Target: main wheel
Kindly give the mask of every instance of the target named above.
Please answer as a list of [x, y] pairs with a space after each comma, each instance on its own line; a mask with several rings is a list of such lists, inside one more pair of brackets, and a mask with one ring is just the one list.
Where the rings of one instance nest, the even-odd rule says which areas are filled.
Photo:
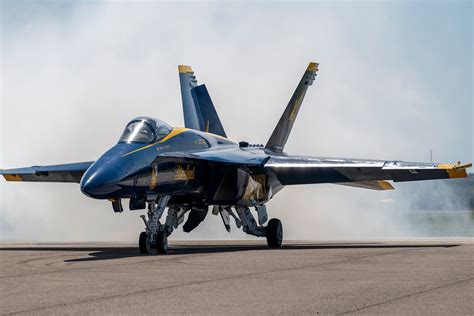
[[139, 238], [139, 249], [141, 254], [149, 254], [151, 249], [147, 234], [145, 233], [147, 232], [141, 232]]
[[156, 238], [156, 248], [158, 253], [161, 254], [166, 254], [168, 250], [168, 242], [167, 235], [166, 233], [162, 231], [158, 231]]
[[283, 229], [281, 221], [279, 219], [273, 218], [268, 222], [268, 226], [266, 228], [266, 233], [267, 243], [270, 248], [277, 248], [281, 247], [283, 239]]

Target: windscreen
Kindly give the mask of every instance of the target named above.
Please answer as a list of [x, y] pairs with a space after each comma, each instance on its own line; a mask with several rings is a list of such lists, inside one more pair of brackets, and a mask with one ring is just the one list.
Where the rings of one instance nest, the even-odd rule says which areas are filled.
[[150, 143], [155, 142], [161, 139], [170, 133], [172, 129], [169, 125], [159, 120], [155, 119], [148, 118], [142, 117], [144, 118], [138, 118], [130, 122], [126, 127], [120, 138], [119, 142], [127, 142]]
[[142, 120], [143, 121], [133, 121], [128, 124], [125, 129], [120, 138], [119, 142], [132, 142], [149, 143], [154, 141], [155, 137], [154, 131], [151, 127], [146, 121]]

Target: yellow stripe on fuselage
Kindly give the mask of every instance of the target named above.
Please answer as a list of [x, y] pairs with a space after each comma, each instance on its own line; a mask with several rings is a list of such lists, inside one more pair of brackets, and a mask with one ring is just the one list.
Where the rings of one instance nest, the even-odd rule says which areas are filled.
[[173, 128], [171, 132], [166, 136], [158, 142], [156, 143], [162, 143], [184, 132], [190, 130], [187, 128]]
[[157, 142], [147, 145], [129, 152], [121, 156], [123, 157], [137, 152], [151, 147], [158, 144], [165, 142], [178, 135], [188, 130], [190, 130], [186, 128], [173, 128], [171, 132], [166, 136], [162, 139]]

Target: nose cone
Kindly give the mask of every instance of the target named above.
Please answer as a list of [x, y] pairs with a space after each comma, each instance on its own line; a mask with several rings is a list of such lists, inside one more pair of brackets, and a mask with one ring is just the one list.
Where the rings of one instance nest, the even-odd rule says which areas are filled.
[[122, 179], [120, 170], [115, 165], [98, 160], [85, 172], [81, 180], [80, 187], [82, 192], [89, 197], [100, 199], [105, 199], [113, 197], [120, 189], [119, 183]]

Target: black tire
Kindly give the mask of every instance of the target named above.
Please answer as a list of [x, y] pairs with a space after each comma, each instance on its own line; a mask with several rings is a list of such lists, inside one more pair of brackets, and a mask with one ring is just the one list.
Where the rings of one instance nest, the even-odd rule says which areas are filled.
[[141, 232], [139, 238], [139, 249], [141, 254], [149, 254], [150, 252], [150, 247], [147, 234], [145, 233], [147, 232]]
[[273, 218], [268, 222], [268, 226], [266, 228], [266, 233], [267, 243], [270, 248], [280, 248], [282, 244], [283, 238], [283, 229], [281, 221], [279, 219]]
[[166, 254], [168, 251], [168, 242], [167, 235], [166, 233], [162, 231], [158, 231], [156, 238], [156, 248], [158, 253], [161, 254]]

